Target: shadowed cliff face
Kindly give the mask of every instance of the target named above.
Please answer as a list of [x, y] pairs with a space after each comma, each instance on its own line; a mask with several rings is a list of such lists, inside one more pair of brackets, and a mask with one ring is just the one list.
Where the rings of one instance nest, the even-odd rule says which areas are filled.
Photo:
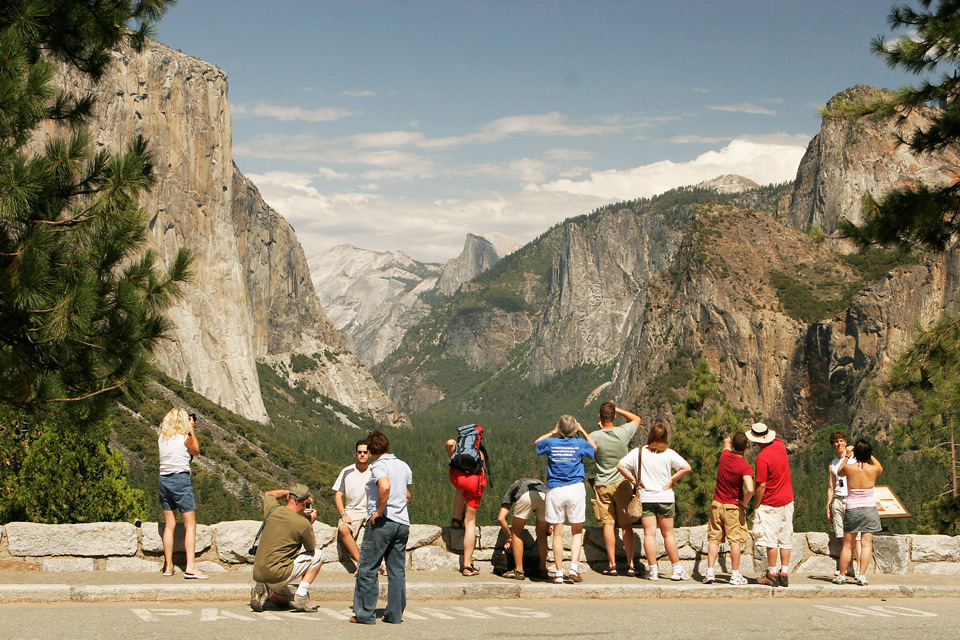
[[[142, 203], [149, 225], [149, 242], [165, 261], [184, 245], [194, 253], [195, 280], [187, 287], [186, 297], [171, 309], [172, 336], [157, 349], [157, 361], [162, 371], [182, 382], [189, 375], [194, 390], [243, 416], [263, 422], [269, 420], [260, 395], [256, 358], [288, 363], [293, 353], [342, 352], [341, 338], [325, 316], [311, 284], [304, 254], [291, 227], [261, 200], [258, 191], [234, 166], [226, 74], [215, 66], [151, 42], [140, 55], [127, 50], [114, 53], [116, 62], [94, 90], [98, 98], [96, 116], [90, 127], [97, 136], [97, 145], [112, 150], [121, 148], [140, 133], [147, 138], [155, 158], [157, 182]], [[406, 421], [357, 359], [344, 358], [327, 367], [328, 373], [308, 382], [342, 404], [397, 425]], [[67, 74], [61, 79], [65, 86], [85, 91], [88, 85]]]

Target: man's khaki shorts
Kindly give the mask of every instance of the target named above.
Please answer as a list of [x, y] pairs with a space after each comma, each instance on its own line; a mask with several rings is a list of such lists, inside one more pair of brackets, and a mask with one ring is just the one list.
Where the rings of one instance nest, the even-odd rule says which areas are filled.
[[844, 532], [844, 519], [846, 508], [846, 502], [847, 498], [844, 496], [834, 496], [833, 502], [831, 506], [832, 523], [834, 530], [835, 537], [842, 539]]
[[359, 538], [367, 519], [366, 514], [348, 513], [352, 520], [352, 521], [348, 526], [342, 519], [339, 521], [338, 526], [345, 526], [349, 527], [352, 537], [359, 542]]
[[313, 553], [303, 550], [297, 555], [291, 568], [291, 573], [285, 582], [277, 583], [268, 583], [267, 586], [270, 593], [280, 593], [292, 598], [295, 592], [296, 588], [304, 574], [311, 568], [323, 562], [323, 549], [317, 548]]
[[622, 526], [631, 524], [635, 521], [628, 515], [626, 509], [632, 497], [632, 484], [625, 479], [615, 484], [607, 485], [595, 485], [594, 514], [602, 525], [616, 523]]
[[727, 504], [714, 500], [711, 504], [708, 533], [708, 543], [719, 544], [725, 540], [732, 544], [745, 545], [748, 534], [745, 509], [738, 504]]
[[792, 549], [794, 502], [776, 508], [768, 505], [760, 505], [757, 509], [754, 522], [754, 530], [759, 536], [755, 543], [759, 546], [769, 548]]
[[543, 520], [545, 517], [545, 493], [539, 492], [524, 491], [517, 499], [513, 506], [513, 517], [522, 520], [528, 520], [534, 511], [537, 515], [537, 520]]

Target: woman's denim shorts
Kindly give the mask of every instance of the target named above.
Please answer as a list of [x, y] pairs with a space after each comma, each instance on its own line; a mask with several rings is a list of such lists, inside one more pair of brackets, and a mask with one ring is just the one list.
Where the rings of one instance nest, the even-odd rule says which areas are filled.
[[164, 511], [173, 511], [188, 512], [196, 510], [192, 486], [191, 475], [188, 471], [159, 476], [159, 501]]

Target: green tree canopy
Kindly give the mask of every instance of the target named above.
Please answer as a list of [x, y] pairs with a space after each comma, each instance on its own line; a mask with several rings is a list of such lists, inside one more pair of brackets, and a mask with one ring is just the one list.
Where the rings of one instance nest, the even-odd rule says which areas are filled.
[[693, 526], [707, 522], [716, 482], [716, 471], [723, 438], [743, 429], [742, 415], [723, 396], [718, 383], [719, 377], [711, 372], [708, 362], [702, 359], [697, 364], [695, 373], [688, 383], [686, 397], [674, 406], [673, 410], [676, 417], [676, 428], [671, 440], [671, 447], [691, 464], [692, 471], [676, 484], [678, 515], [678, 525]]
[[[942, 149], [960, 140], [960, 10], [959, 0], [919, 0], [920, 11], [905, 5], [893, 6], [887, 18], [892, 29], [905, 29], [905, 35], [891, 42], [880, 35], [873, 40], [872, 49], [891, 66], [925, 78], [919, 85], [901, 87], [893, 98], [845, 106], [846, 116], [857, 117], [872, 113], [888, 116], [897, 115], [901, 126], [913, 110], [923, 107], [934, 107], [933, 123], [926, 128], [900, 132], [901, 141], [920, 154]], [[864, 221], [859, 226], [843, 219], [839, 226], [840, 233], [864, 245], [873, 244], [896, 245], [906, 249], [917, 246], [941, 252], [950, 246], [952, 239], [960, 230], [960, 184], [944, 186], [918, 185], [894, 189], [878, 201], [868, 195], [864, 202]]]
[[889, 375], [887, 391], [905, 390], [910, 392], [920, 410], [905, 425], [897, 425], [896, 440], [904, 446], [938, 453], [949, 459], [950, 479], [944, 478], [946, 486], [943, 494], [925, 505], [923, 517], [932, 528], [942, 533], [956, 534], [960, 521], [960, 498], [957, 485], [957, 466], [958, 422], [960, 418], [960, 319], [945, 314], [933, 326], [921, 332], [917, 339], [896, 361]]
[[[189, 276], [190, 254], [182, 248], [165, 270], [155, 253], [145, 249], [146, 227], [139, 200], [155, 179], [145, 140], [138, 138], [118, 154], [94, 151], [92, 134], [84, 127], [96, 103], [91, 95], [73, 95], [58, 87], [54, 79], [58, 64], [69, 66], [98, 81], [112, 60], [111, 48], [123, 45], [140, 46], [173, 0], [14, 0], [0, 3], [0, 321], [0, 453], [0, 489], [10, 501], [0, 501], [0, 518], [30, 515], [23, 505], [32, 505], [36, 518], [50, 521], [129, 516], [136, 501], [126, 485], [121, 456], [106, 449], [109, 411], [118, 391], [137, 391], [151, 376], [150, 352], [169, 328], [163, 312], [180, 293], [180, 286]], [[36, 501], [58, 501], [56, 478], [75, 484], [76, 504], [95, 503], [64, 517], [62, 507], [42, 508]]]

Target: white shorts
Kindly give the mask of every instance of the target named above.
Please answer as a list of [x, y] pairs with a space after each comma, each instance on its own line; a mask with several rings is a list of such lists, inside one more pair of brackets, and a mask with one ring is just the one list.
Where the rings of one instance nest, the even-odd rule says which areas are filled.
[[291, 590], [290, 585], [298, 585], [302, 576], [311, 568], [323, 562], [323, 550], [319, 547], [312, 553], [305, 551], [301, 551], [295, 559], [291, 569], [291, 575], [286, 581], [279, 583], [271, 583], [266, 585], [271, 593], [279, 593], [284, 594], [290, 597], [294, 596], [295, 588]]
[[792, 549], [794, 501], [779, 507], [774, 507], [767, 505], [761, 505], [757, 508], [754, 525], [754, 532], [759, 535], [755, 545], [769, 548]]
[[586, 511], [585, 507], [586, 499], [585, 486], [581, 481], [573, 484], [547, 489], [545, 504], [546, 522], [550, 524], [563, 524], [566, 520], [572, 524], [584, 523]]

